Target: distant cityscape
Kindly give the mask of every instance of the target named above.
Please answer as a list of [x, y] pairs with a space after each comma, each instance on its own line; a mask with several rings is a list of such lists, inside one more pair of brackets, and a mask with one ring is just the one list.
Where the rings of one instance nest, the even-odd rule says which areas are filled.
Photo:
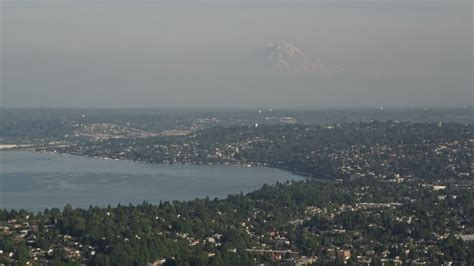
[[450, 265], [472, 265], [474, 256], [474, 208], [472, 166], [473, 125], [468, 110], [414, 111], [380, 110], [379, 116], [367, 116], [367, 111], [301, 112], [282, 112], [272, 110], [240, 111], [207, 114], [194, 112], [169, 114], [156, 110], [127, 111], [73, 110], [59, 111], [47, 110], [9, 110], [0, 119], [1, 150], [25, 150], [135, 161], [157, 164], [236, 165], [251, 167], [273, 167], [306, 177], [305, 181], [296, 181], [267, 185], [254, 192], [229, 196], [223, 199], [202, 199], [132, 205], [100, 206], [80, 209], [67, 205], [62, 209], [52, 208], [36, 214], [25, 210], [0, 210], [0, 262], [5, 264], [106, 265], [314, 265], [420, 265], [427, 264]]

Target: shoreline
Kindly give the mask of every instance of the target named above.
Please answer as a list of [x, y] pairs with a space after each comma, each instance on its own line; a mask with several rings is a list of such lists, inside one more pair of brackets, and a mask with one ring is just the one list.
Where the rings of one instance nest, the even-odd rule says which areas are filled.
[[206, 166], [213, 167], [211, 166], [230, 167], [253, 168], [260, 168], [273, 169], [288, 173], [305, 179], [324, 180], [332, 181], [330, 179], [326, 179], [313, 177], [308, 175], [270, 166], [250, 164], [244, 164], [222, 163], [212, 163], [208, 164], [204, 163], [203, 164], [189, 163], [176, 162], [172, 163], [155, 163], [147, 161], [143, 161], [128, 159], [113, 158], [98, 156], [92, 156], [84, 154], [64, 153], [57, 152], [48, 150], [38, 150], [32, 147], [28, 149], [18, 149], [0, 150], [0, 153], [5, 152], [22, 151], [36, 153], [42, 153], [59, 155], [64, 156], [75, 156], [84, 158], [105, 160], [110, 161], [128, 162], [135, 163], [141, 163], [146, 165], [167, 166]]

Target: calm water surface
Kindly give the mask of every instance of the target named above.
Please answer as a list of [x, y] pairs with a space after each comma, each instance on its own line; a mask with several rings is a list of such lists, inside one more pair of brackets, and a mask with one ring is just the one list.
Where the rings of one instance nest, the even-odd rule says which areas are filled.
[[187, 200], [209, 196], [222, 198], [230, 194], [253, 191], [264, 185], [289, 180], [297, 180], [303, 178], [280, 170], [260, 167], [216, 166], [170, 165], [156, 165], [125, 161], [119, 161], [68, 155], [63, 155], [48, 153], [37, 153], [25, 151], [0, 151], [0, 208], [15, 209], [24, 209], [36, 211], [54, 207], [62, 207], [68, 203], [78, 207], [87, 207], [92, 204], [101, 206], [134, 203], [140, 203], [146, 200], [153, 203], [172, 200]]

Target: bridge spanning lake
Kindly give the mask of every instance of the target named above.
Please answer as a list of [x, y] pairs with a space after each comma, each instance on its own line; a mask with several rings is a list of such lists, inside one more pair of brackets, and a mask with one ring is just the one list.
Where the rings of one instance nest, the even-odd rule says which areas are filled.
[[102, 206], [133, 203], [140, 203], [145, 200], [155, 204], [161, 201], [182, 200], [190, 200], [195, 198], [214, 197], [223, 198], [230, 194], [250, 192], [259, 188], [264, 184], [270, 184], [292, 180], [298, 180], [303, 178], [287, 172], [276, 169], [257, 167], [218, 166], [174, 165], [157, 165], [134, 162], [109, 160], [69, 155], [63, 155], [51, 153], [39, 153], [24, 151], [1, 151], [0, 156], [0, 208], [15, 209], [23, 209], [35, 211], [56, 207], [61, 208], [66, 204], [86, 208], [90, 205], [97, 205]]

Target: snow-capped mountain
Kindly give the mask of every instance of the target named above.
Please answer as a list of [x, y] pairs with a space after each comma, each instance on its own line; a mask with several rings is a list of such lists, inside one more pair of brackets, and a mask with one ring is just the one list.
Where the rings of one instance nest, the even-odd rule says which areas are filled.
[[267, 44], [260, 50], [259, 55], [260, 59], [264, 64], [266, 66], [277, 72], [290, 73], [310, 73], [323, 74], [326, 72], [323, 66], [318, 59], [313, 57], [307, 53], [298, 48], [292, 43], [281, 41], [275, 41]]

